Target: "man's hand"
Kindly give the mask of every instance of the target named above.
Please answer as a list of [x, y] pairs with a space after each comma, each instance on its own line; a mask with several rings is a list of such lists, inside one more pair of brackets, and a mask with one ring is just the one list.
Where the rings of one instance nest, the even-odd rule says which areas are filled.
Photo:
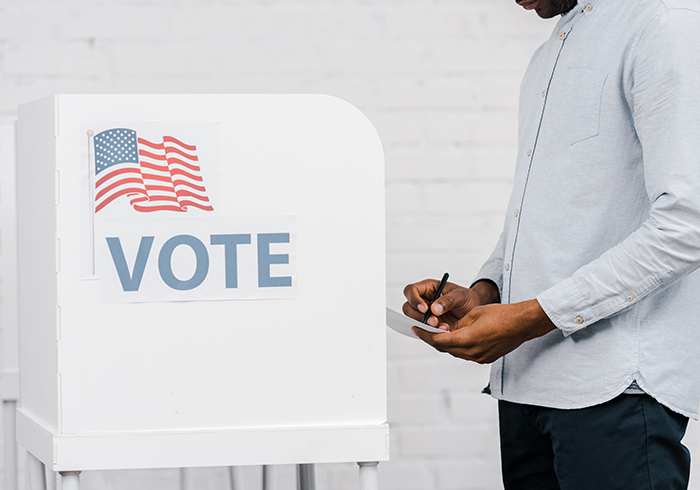
[[[456, 357], [481, 363], [491, 363], [527, 341], [541, 336], [556, 328], [536, 300], [504, 305], [499, 304], [500, 298], [498, 290], [494, 284], [488, 281], [479, 281], [471, 288], [466, 288], [447, 282], [442, 295], [430, 307], [431, 315], [427, 323], [447, 331], [443, 333], [433, 334], [414, 327], [413, 330], [418, 337], [441, 352], [446, 352]], [[421, 322], [428, 309], [428, 298], [432, 298], [439, 282], [431, 278], [408, 286], [403, 290], [407, 300], [403, 307], [404, 314]]]
[[[476, 306], [500, 302], [499, 292], [495, 285], [487, 281], [479, 281], [471, 288], [465, 288], [449, 282], [445, 285], [442, 294], [430, 307], [432, 313], [427, 322], [430, 326], [438, 326], [446, 330], [456, 328], [457, 322]], [[403, 311], [406, 316], [421, 321], [428, 310], [428, 305], [438, 287], [439, 281], [432, 279], [427, 279], [420, 282], [407, 285], [403, 292], [408, 301], [403, 305]]]
[[460, 358], [481, 363], [491, 363], [527, 341], [541, 336], [556, 328], [535, 299], [524, 302], [504, 305], [494, 304], [474, 307], [463, 317], [452, 325], [449, 332], [433, 334], [415, 327], [412, 329], [417, 336], [438, 350]]

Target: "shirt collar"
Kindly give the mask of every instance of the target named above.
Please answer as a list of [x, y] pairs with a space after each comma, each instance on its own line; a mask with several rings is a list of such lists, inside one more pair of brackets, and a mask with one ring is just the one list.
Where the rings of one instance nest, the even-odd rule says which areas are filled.
[[562, 15], [558, 25], [562, 28], [565, 26], [570, 25], [573, 20], [578, 18], [583, 15], [591, 13], [595, 11], [597, 4], [602, 0], [578, 0], [577, 5], [570, 11]]

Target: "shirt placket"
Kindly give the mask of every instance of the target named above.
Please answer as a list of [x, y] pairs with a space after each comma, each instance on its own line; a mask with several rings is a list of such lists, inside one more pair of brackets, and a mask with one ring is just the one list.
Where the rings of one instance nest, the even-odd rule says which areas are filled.
[[[530, 93], [521, 94], [528, 99], [527, 107], [538, 107], [537, 112], [533, 109], [528, 112], [530, 120], [525, 122], [530, 126], [523, 132], [518, 158], [522, 159], [517, 166], [520, 170], [515, 177], [513, 197], [511, 201], [513, 208], [507, 217], [507, 234], [508, 238], [505, 248], [503, 271], [503, 303], [511, 303], [511, 289], [512, 277], [515, 266], [515, 253], [522, 220], [526, 215], [526, 197], [531, 170], [536, 157], [539, 135], [547, 104], [547, 98], [552, 79], [556, 70], [558, 61], [568, 37], [573, 27], [574, 19], [572, 18], [558, 26], [553, 38], [548, 42], [541, 65], [544, 69], [540, 70], [539, 87], [533, 85], [530, 89]], [[500, 391], [503, 395], [504, 376], [506, 367], [506, 356], [502, 356], [500, 364]]]

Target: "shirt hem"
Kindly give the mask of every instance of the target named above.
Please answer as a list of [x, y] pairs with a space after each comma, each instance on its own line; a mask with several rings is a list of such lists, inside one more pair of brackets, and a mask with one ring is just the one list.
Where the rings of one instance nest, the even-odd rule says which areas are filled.
[[[570, 404], [562, 404], [541, 400], [521, 399], [518, 397], [512, 397], [490, 391], [487, 393], [485, 390], [481, 392], [489, 394], [495, 399], [525, 405], [544, 407], [562, 410], [574, 410], [587, 408], [602, 404], [612, 400], [618, 396], [624, 394], [625, 387], [609, 394], [586, 402]], [[667, 408], [674, 412], [697, 421], [698, 419], [698, 412], [684, 410], [666, 401], [661, 397], [657, 396], [652, 392], [640, 384], [640, 386], [644, 391], [644, 393], [650, 396]]]

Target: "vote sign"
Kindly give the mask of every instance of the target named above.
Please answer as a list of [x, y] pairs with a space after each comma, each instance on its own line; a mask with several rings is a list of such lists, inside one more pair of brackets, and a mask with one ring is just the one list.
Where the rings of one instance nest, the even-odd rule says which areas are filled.
[[97, 272], [100, 279], [103, 301], [116, 303], [159, 301], [288, 298], [296, 297], [296, 228], [294, 216], [231, 217], [188, 219], [161, 218], [155, 215], [146, 219], [122, 220], [107, 220], [99, 223], [97, 237]]
[[91, 165], [94, 169], [94, 216], [89, 217], [94, 223], [93, 252], [96, 256], [96, 272], [100, 280], [102, 301], [110, 303], [165, 301], [289, 298], [296, 297], [296, 222], [294, 216], [220, 217], [218, 211], [219, 174], [218, 167], [218, 125], [211, 123], [113, 123], [87, 123], [91, 146]]

